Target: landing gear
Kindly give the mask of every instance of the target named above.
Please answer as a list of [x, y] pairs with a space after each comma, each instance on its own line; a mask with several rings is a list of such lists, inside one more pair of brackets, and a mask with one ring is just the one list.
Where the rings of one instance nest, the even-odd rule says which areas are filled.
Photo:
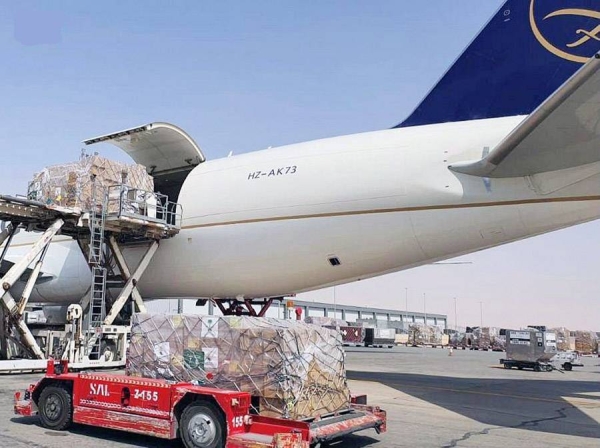
[[[255, 317], [264, 317], [268, 309], [275, 300], [281, 301], [285, 297], [271, 297], [273, 298], [253, 299], [211, 299], [211, 300], [225, 316], [231, 315], [240, 316], [245, 315]], [[260, 307], [259, 311], [256, 311], [255, 306], [259, 306]]]

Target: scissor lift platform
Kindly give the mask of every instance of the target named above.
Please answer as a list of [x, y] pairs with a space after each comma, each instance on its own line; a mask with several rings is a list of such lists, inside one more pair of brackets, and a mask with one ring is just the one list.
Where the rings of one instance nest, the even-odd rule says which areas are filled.
[[[46, 230], [59, 218], [64, 222], [60, 230], [61, 234], [79, 238], [89, 234], [89, 213], [77, 207], [64, 207], [53, 204], [46, 204], [20, 197], [0, 195], [0, 221], [10, 222], [20, 224], [26, 227], [28, 231], [37, 231], [42, 232]], [[150, 218], [140, 214], [128, 213], [118, 208], [114, 213], [108, 213], [105, 226], [106, 231], [125, 236], [135, 236], [139, 238], [164, 239], [174, 236], [180, 231], [179, 222], [181, 215], [179, 211], [165, 213], [165, 219]], [[4, 239], [0, 239], [1, 245]]]
[[[5, 273], [0, 279], [0, 357], [8, 358], [8, 340], [12, 339], [27, 351], [32, 359], [10, 360], [4, 363], [6, 371], [15, 372], [22, 363], [22, 371], [37, 370], [44, 367], [43, 362], [49, 354], [44, 353], [22, 317], [37, 279], [42, 269], [43, 260], [54, 236], [58, 234], [70, 236], [76, 240], [84, 254], [88, 251], [96, 256], [86, 257], [92, 271], [90, 291], [81, 300], [82, 313], [76, 315], [68, 332], [70, 339], [61, 355], [75, 366], [98, 367], [102, 365], [109, 367], [123, 366], [125, 362], [125, 348], [118, 363], [113, 360], [105, 362], [100, 361], [100, 339], [105, 328], [110, 328], [110, 338], [126, 339], [126, 333], [119, 328], [115, 330], [113, 324], [129, 298], [133, 298], [139, 311], [145, 312], [146, 308], [136, 285], [158, 248], [160, 240], [175, 236], [179, 231], [181, 216], [179, 205], [170, 202], [164, 195], [131, 189], [123, 185], [116, 185], [104, 192], [103, 202], [93, 203], [91, 210], [48, 204], [20, 197], [0, 195], [0, 220], [8, 224], [0, 233], [0, 265]], [[107, 267], [104, 263], [104, 252], [112, 252], [114, 263], [123, 282], [120, 292], [113, 301], [110, 310], [105, 309], [105, 283]], [[14, 235], [20, 230], [39, 232], [41, 236], [16, 263], [4, 261]], [[148, 245], [147, 249], [135, 269], [130, 269], [122, 253], [122, 247], [131, 243]], [[15, 283], [25, 279], [26, 283], [22, 296], [16, 300], [10, 292]], [[88, 330], [84, 333], [81, 329], [86, 309], [85, 317], [88, 323]], [[97, 282], [98, 272], [102, 272], [102, 282]], [[148, 197], [153, 199], [149, 214]], [[4, 372], [3, 362], [0, 362], [0, 372]]]

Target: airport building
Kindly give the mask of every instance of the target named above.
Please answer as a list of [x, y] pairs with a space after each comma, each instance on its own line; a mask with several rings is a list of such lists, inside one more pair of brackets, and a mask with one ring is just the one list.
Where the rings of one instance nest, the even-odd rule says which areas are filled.
[[[352, 322], [363, 321], [381, 327], [387, 327], [386, 322], [394, 322], [389, 326], [402, 327], [401, 323], [407, 324], [414, 323], [426, 323], [433, 326], [437, 326], [443, 329], [447, 328], [447, 315], [441, 314], [409, 311], [347, 305], [324, 302], [318, 302], [289, 299], [274, 303], [266, 313], [266, 317], [280, 318], [295, 317], [295, 311], [298, 307], [302, 311], [301, 316], [303, 320], [306, 316], [315, 317], [332, 317]], [[210, 302], [203, 306], [196, 306], [195, 300], [183, 300], [180, 305], [177, 299], [150, 301], [147, 305], [150, 312], [158, 312], [175, 313], [179, 311], [186, 313], [217, 315], [221, 315], [219, 309]]]

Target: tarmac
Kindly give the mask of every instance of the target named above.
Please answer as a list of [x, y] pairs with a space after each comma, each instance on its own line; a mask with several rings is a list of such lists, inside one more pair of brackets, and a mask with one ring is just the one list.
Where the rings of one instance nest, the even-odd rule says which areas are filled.
[[[584, 357], [584, 367], [577, 367], [571, 372], [534, 372], [529, 370], [503, 369], [498, 362], [505, 353], [455, 350], [450, 357], [448, 349], [395, 347], [391, 349], [369, 348], [347, 348], [346, 362], [350, 387], [354, 393], [368, 394], [370, 404], [375, 404], [386, 410], [388, 419], [387, 432], [379, 435], [372, 429], [344, 438], [330, 446], [351, 448], [378, 447], [525, 447], [530, 448], [545, 447], [600, 447], [600, 358]], [[181, 447], [180, 443], [98, 428], [76, 425], [66, 432], [48, 431], [39, 425], [37, 417], [23, 417], [12, 415], [13, 393], [40, 378], [41, 374], [0, 375], [0, 447], [69, 448]]]

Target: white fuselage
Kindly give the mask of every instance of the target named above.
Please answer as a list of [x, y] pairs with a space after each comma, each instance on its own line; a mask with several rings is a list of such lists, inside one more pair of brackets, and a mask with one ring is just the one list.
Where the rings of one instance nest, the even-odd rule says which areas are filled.
[[[460, 161], [480, 159], [485, 148], [494, 148], [524, 117], [504, 118], [386, 130], [314, 141], [259, 151], [202, 163], [187, 177], [178, 199], [183, 208], [182, 230], [175, 238], [164, 240], [138, 286], [145, 297], [268, 297], [297, 293], [393, 272], [464, 254], [595, 219], [600, 217], [600, 170], [596, 164], [528, 177], [489, 180], [451, 172], [447, 166]], [[57, 279], [38, 286], [31, 300], [65, 302], [79, 300], [89, 282], [89, 271], [75, 242], [69, 241], [53, 243], [43, 270]], [[9, 252], [9, 261], [26, 251], [26, 240]], [[125, 255], [132, 260], [140, 255], [139, 250], [129, 250]], [[328, 259], [336, 256], [342, 264], [333, 267]]]

